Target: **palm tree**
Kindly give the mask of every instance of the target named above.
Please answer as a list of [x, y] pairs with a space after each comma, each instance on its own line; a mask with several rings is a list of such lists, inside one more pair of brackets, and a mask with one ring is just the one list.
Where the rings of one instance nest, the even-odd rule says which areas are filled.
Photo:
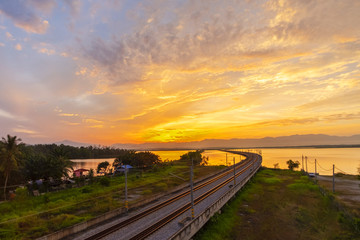
[[11, 172], [18, 169], [18, 166], [20, 151], [18, 147], [18, 142], [22, 141], [21, 140], [21, 139], [14, 136], [7, 135], [7, 139], [6, 140], [3, 136], [1, 141], [0, 144], [0, 170], [4, 172], [5, 178], [4, 193], [5, 201], [6, 199], [6, 190], [8, 179], [10, 175]]
[[59, 147], [54, 149], [51, 153], [50, 160], [52, 164], [51, 171], [52, 177], [59, 178], [64, 177], [62, 176], [69, 177], [69, 172], [73, 171], [73, 167], [74, 163], [68, 158], [68, 154], [65, 148], [64, 149], [64, 145], [60, 145]]

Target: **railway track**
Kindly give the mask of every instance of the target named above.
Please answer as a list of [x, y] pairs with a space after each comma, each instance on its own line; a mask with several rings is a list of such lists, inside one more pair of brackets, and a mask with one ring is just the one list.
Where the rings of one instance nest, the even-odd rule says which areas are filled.
[[[166, 206], [180, 199], [185, 197], [190, 194], [190, 190], [181, 193], [148, 209], [125, 220], [110, 227], [91, 236], [86, 238], [86, 240], [90, 240], [101, 239], [112, 233], [113, 233], [133, 223], [146, 216], [157, 211]], [[188, 203], [173, 212], [131, 238], [132, 240], [139, 239], [144, 239], [152, 234], [165, 225], [191, 208], [191, 204]], [[247, 170], [253, 166], [257, 159], [254, 159], [254, 154], [246, 153], [240, 153], [247, 158], [240, 163], [236, 165], [236, 170], [242, 169], [236, 173], [235, 178], [239, 176]], [[194, 200], [194, 204], [197, 204], [230, 182], [235, 180], [233, 174], [232, 177], [227, 178], [226, 180], [209, 190], [202, 194]], [[233, 173], [234, 169], [231, 169], [205, 182], [194, 188], [194, 191], [201, 189], [216, 181]], [[240, 154], [239, 152], [227, 151], [236, 154]]]

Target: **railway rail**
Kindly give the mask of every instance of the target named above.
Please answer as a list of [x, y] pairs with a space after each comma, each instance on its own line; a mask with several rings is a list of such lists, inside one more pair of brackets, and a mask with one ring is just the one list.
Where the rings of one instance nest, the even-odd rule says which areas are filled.
[[[233, 176], [234, 169], [231, 169], [220, 174], [195, 187], [194, 190], [195, 191], [199, 190], [227, 176], [229, 177], [223, 181], [200, 195], [194, 199], [194, 205], [199, 203], [226, 185], [230, 183], [239, 176], [245, 172], [255, 164], [258, 160], [257, 154], [243, 152], [231, 151], [227, 151], [229, 152], [242, 155], [246, 157], [246, 159], [236, 165], [235, 169], [236, 174]], [[155, 212], [189, 195], [191, 190], [187, 190], [173, 197], [131, 217], [108, 228], [90, 236], [85, 239], [88, 240], [102, 239], [111, 234]], [[138, 233], [134, 236], [129, 239], [133, 239], [131, 240], [145, 239], [158, 230], [191, 208], [191, 204], [192, 203], [188, 202], [171, 213], [164, 217], [159, 220], [155, 223]]]

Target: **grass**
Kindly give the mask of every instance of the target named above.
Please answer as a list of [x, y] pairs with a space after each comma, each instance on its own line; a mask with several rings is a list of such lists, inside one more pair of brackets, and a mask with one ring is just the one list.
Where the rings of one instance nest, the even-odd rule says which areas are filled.
[[[99, 178], [93, 184], [78, 188], [72, 188], [56, 192], [47, 193], [41, 196], [31, 197], [20, 190], [14, 200], [0, 204], [0, 239], [33, 239], [72, 225], [91, 219], [104, 213], [124, 206], [124, 193], [125, 181], [124, 176], [117, 176], [105, 179]], [[174, 161], [168, 165], [156, 168], [149, 171], [133, 171], [128, 174], [128, 184], [129, 206], [149, 198], [155, 194], [170, 190], [175, 187], [186, 182], [172, 176], [168, 173], [172, 173], [184, 179], [189, 179], [189, 168], [185, 163]], [[221, 169], [221, 167], [212, 166], [204, 167], [195, 167], [195, 179]]]
[[221, 214], [216, 214], [193, 238], [197, 240], [209, 239], [277, 239], [360, 239], [360, 234], [349, 223], [345, 221], [342, 212], [338, 211], [334, 204], [333, 200], [321, 194], [317, 185], [299, 172], [294, 172], [287, 170], [280, 170], [262, 169], [256, 175], [235, 198], [222, 209]]

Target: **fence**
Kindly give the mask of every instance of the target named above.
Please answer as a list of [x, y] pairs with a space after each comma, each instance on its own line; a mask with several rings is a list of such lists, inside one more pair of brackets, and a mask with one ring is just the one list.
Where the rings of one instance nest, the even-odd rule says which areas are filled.
[[360, 222], [358, 218], [352, 214], [344, 204], [338, 201], [332, 193], [331, 193], [326, 189], [320, 186], [316, 180], [315, 179], [314, 183], [317, 184], [320, 192], [323, 196], [329, 198], [336, 209], [342, 213], [342, 215], [347, 222], [351, 224], [354, 229], [358, 232], [360, 232]]

